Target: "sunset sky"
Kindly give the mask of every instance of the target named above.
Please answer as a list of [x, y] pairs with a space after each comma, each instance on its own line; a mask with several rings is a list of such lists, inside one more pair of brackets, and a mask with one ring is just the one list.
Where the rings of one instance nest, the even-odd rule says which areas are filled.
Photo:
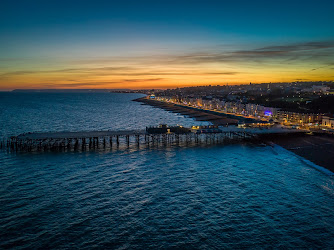
[[334, 1], [309, 0], [293, 1], [249, 1], [195, 1], [157, 1], [132, 1], [128, 0], [118, 1], [59, 1], [6, 1], [1, 1], [0, 18], [0, 90], [43, 88], [164, 88], [212, 84], [228, 84], [322, 80], [334, 80], [334, 21], [333, 17]]

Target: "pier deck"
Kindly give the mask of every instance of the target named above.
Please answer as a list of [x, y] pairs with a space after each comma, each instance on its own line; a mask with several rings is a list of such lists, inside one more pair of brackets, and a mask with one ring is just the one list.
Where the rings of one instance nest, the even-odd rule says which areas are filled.
[[140, 130], [131, 130], [127, 131], [97, 131], [75, 132], [62, 132], [40, 133], [27, 133], [16, 136], [11, 136], [10, 138], [0, 141], [0, 149], [6, 149], [13, 152], [57, 151], [78, 151], [101, 150], [117, 148], [128, 148], [131, 146], [139, 147], [143, 145], [151, 147], [161, 146], [165, 147], [169, 145], [175, 145], [182, 146], [202, 144], [218, 144], [230, 141], [245, 140], [254, 136], [250, 134], [242, 131], [227, 131], [219, 133], [207, 133], [203, 134], [189, 133], [185, 133], [179, 134], [175, 133], [155, 134], [147, 134], [146, 131]]
[[6, 149], [10, 151], [21, 152], [44, 151], [88, 151], [88, 150], [120, 148], [124, 147], [128, 148], [132, 145], [139, 147], [140, 145], [151, 146], [158, 146], [177, 145], [182, 146], [202, 144], [218, 144], [228, 142], [252, 139], [256, 139], [258, 135], [269, 134], [288, 134], [305, 133], [305, 131], [284, 129], [252, 129], [250, 128], [244, 129], [236, 127], [226, 127], [221, 129], [221, 132], [215, 133], [175, 133], [153, 134], [149, 134], [144, 130], [103, 131], [62, 132], [52, 132], [30, 133], [26, 133], [11, 137], [0, 141], [0, 149]]
[[33, 133], [27, 133], [19, 135], [16, 138], [19, 140], [28, 140], [55, 139], [60, 139], [64, 138], [71, 139], [85, 138], [104, 137], [126, 136], [144, 135], [147, 132], [144, 130], [125, 130], [121, 131], [92, 131], [70, 132], [55, 132]]

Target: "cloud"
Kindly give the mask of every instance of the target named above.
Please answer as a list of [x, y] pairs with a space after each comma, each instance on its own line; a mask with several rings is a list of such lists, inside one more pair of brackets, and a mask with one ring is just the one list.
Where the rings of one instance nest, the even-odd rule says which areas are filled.
[[124, 79], [117, 81], [112, 81], [98, 82], [94, 81], [90, 82], [72, 82], [72, 81], [68, 83], [43, 83], [43, 87], [65, 88], [68, 87], [70, 88], [75, 87], [77, 88], [82, 87], [80, 88], [87, 87], [107, 86], [109, 86], [108, 87], [113, 84], [132, 83], [141, 82], [145, 83], [146, 82], [157, 81], [166, 80], [163, 78], [140, 78], [136, 79]]
[[165, 79], [163, 78], [151, 78], [149, 79], [126, 79], [119, 82], [123, 82], [125, 83], [129, 82], [141, 82], [156, 81], [160, 81]]
[[7, 72], [0, 75], [0, 77], [18, 76], [22, 75], [33, 74], [43, 74], [64, 73], [96, 73], [100, 72], [100, 74], [104, 72], [109, 72], [109, 74], [113, 72], [116, 73], [120, 71], [120, 70], [123, 72], [136, 70], [136, 68], [130, 67], [90, 67], [82, 68], [78, 67], [80, 68], [68, 68], [49, 70], [35, 70], [17, 71]]
[[334, 41], [314, 41], [310, 42], [268, 46], [247, 50], [222, 50], [214, 46], [199, 50], [196, 52], [187, 52], [179, 54], [163, 54], [165, 55], [152, 54], [147, 56], [121, 57], [108, 57], [88, 59], [84, 59], [73, 61], [74, 63], [83, 65], [88, 64], [126, 64], [130, 62], [141, 66], [146, 65], [185, 65], [194, 66], [194, 64], [219, 63], [228, 63], [267, 62], [271, 60], [281, 60], [282, 62], [304, 60], [310, 61], [315, 59], [320, 62], [334, 57]]
[[332, 67], [330, 66], [334, 65], [334, 63], [330, 63], [330, 64], [323, 66], [311, 69], [310, 71], [315, 71], [323, 68]]
[[294, 61], [303, 59], [309, 61], [317, 59], [317, 62], [326, 62], [334, 57], [334, 41], [325, 41], [323, 42], [312, 42], [289, 45], [270, 46], [249, 50], [238, 50], [226, 52], [224, 51], [220, 51], [208, 53], [202, 52], [191, 53], [183, 55], [177, 55], [173, 57], [170, 57], [169, 61], [173, 63], [186, 63], [193, 64], [214, 63], [219, 62], [223, 63], [242, 62], [265, 62], [269, 60], [280, 60], [285, 61], [289, 60]]
[[6, 77], [19, 76], [31, 74], [35, 74], [39, 75], [44, 74], [55, 74], [59, 73], [70, 74], [87, 74], [90, 76], [156, 76], [166, 76], [189, 75], [201, 75], [205, 74], [210, 75], [234, 75], [239, 74], [242, 72], [226, 71], [217, 71], [217, 72], [201, 70], [191, 69], [190, 70], [176, 69], [172, 71], [168, 70], [164, 71], [160, 70], [155, 70], [149, 69], [149, 64], [146, 71], [140, 67], [107, 67], [73, 68], [68, 68], [52, 70], [21, 71], [17, 71], [7, 72], [0, 75], [0, 77]]
[[265, 50], [284, 51], [291, 51], [310, 50], [319, 49], [334, 48], [334, 41], [321, 41], [319, 42], [310, 42], [294, 44], [290, 45], [270, 46], [265, 47], [258, 50]]
[[0, 77], [16, 76], [30, 74], [37, 72], [35, 71], [15, 71], [11, 72], [7, 72], [0, 75]]
[[241, 74], [241, 72], [206, 72], [203, 74], [214, 75], [234, 75]]
[[75, 87], [90, 87], [103, 86], [113, 84], [117, 84], [120, 82], [80, 82], [76, 83], [45, 83], [44, 82], [43, 87], [50, 87], [59, 88], [70, 87], [68, 88]]

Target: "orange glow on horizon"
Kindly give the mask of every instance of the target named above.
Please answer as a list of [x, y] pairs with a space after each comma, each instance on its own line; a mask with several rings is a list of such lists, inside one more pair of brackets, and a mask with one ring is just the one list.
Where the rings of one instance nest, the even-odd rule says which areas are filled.
[[90, 77], [86, 79], [84, 76], [79, 76], [71, 75], [70, 78], [75, 80], [64, 80], [70, 77], [68, 75], [61, 75], [53, 76], [51, 80], [49, 74], [39, 75], [25, 75], [12, 77], [0, 78], [0, 89], [4, 90], [21, 89], [153, 89], [151, 88], [161, 89], [196, 86], [213, 85], [233, 85], [254, 83], [273, 82], [315, 81], [328, 81], [332, 80], [330, 74], [313, 75], [309, 75], [301, 77], [296, 73], [293, 72], [289, 74], [271, 73], [269, 72], [265, 74], [250, 74], [230, 76], [215, 76], [203, 74], [204, 75], [184, 75], [170, 76], [166, 77], [165, 75], [149, 75], [144, 78], [132, 77], [114, 77], [110, 76], [96, 77], [94, 78]]
[[[155, 88], [160, 89], [195, 86], [212, 85], [230, 85], [271, 82], [318, 81], [330, 81], [334, 79], [331, 64], [326, 61], [322, 62], [316, 62], [304, 60], [297, 60], [292, 64], [285, 63], [286, 58], [290, 58], [288, 53], [282, 58], [275, 58], [276, 54], [258, 59], [258, 50], [230, 54], [190, 54], [185, 56], [173, 55], [138, 57], [122, 57], [108, 60], [103, 58], [88, 60], [54, 61], [49, 58], [44, 61], [40, 59], [22, 62], [18, 60], [19, 66], [14, 62], [9, 61], [9, 65], [2, 66], [0, 61], [0, 90], [27, 89], [150, 89]], [[254, 53], [251, 59], [249, 53]]]

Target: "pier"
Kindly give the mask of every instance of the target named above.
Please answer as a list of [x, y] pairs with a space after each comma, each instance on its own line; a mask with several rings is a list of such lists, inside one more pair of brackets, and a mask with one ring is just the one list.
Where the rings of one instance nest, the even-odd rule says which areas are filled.
[[215, 133], [199, 133], [193, 132], [169, 133], [149, 133], [144, 130], [103, 131], [64, 132], [26, 133], [0, 140], [0, 149], [12, 152], [30, 152], [75, 151], [107, 150], [118, 149], [124, 149], [132, 147], [140, 148], [143, 147], [155, 147], [180, 146], [203, 145], [222, 144], [250, 140], [254, 141], [266, 135], [276, 136], [300, 134], [307, 132], [302, 130], [295, 130], [278, 128], [266, 129], [240, 128], [231, 126], [220, 129], [220, 131]]
[[226, 131], [218, 133], [204, 133], [200, 134], [192, 133], [172, 133], [150, 134], [143, 130], [133, 131], [135, 130], [127, 130], [125, 131], [100, 131], [78, 132], [65, 132], [43, 133], [27, 133], [16, 136], [11, 136], [0, 141], [0, 149], [12, 152], [41, 152], [82, 151], [101, 150], [124, 149], [132, 147], [140, 148], [143, 147], [154, 147], [181, 146], [218, 144], [255, 138], [253, 134], [242, 131]]

